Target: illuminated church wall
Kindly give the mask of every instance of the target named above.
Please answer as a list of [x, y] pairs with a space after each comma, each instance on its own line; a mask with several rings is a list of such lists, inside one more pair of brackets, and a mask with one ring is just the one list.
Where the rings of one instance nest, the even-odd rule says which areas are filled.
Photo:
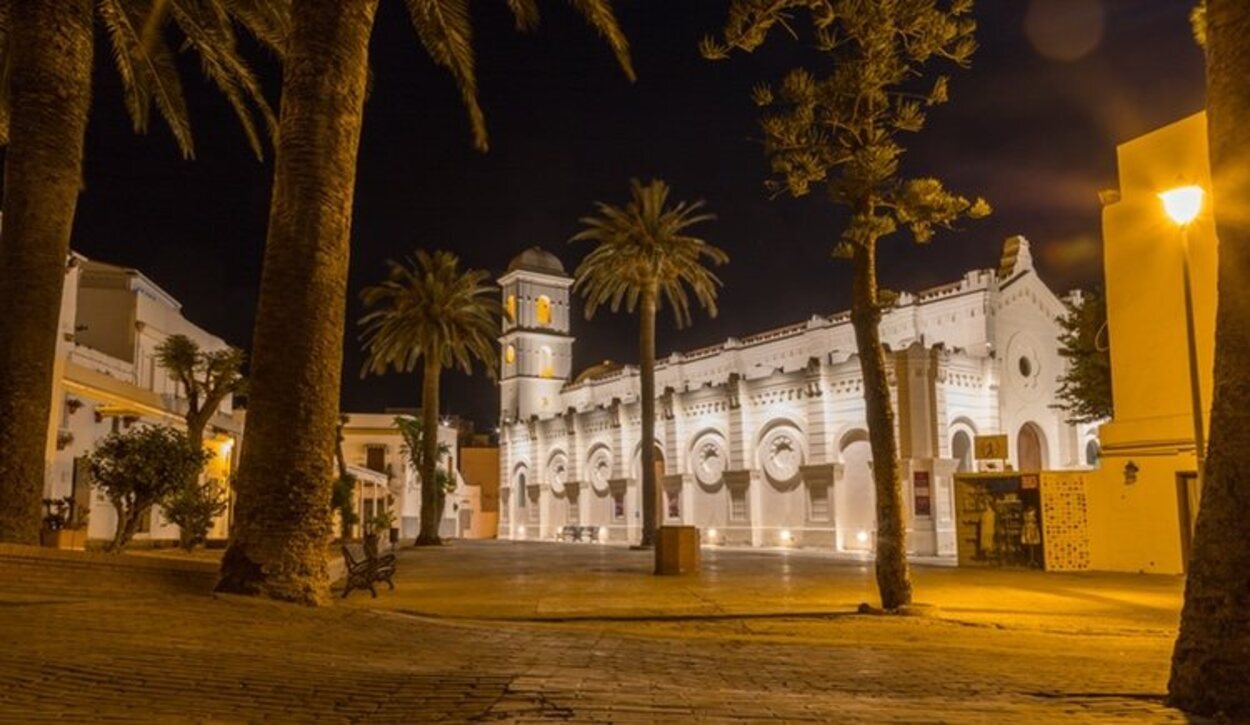
[[[859, 365], [848, 317], [845, 312], [730, 340], [718, 346], [662, 357], [658, 363], [656, 445], [663, 460], [661, 520], [701, 527], [706, 542], [734, 545], [811, 547], [871, 551], [875, 534], [873, 487]], [[1007, 432], [1015, 459], [1019, 431], [1025, 426], [1041, 440], [1042, 468], [1082, 466], [1079, 435], [1053, 407], [1062, 361], [1056, 349], [1063, 304], [1035, 274], [1026, 240], [1017, 237], [1007, 241], [999, 270], [973, 270], [955, 283], [903, 296], [881, 322], [896, 406], [912, 550], [923, 555], [953, 555], [952, 481], [959, 462], [954, 453], [955, 436]], [[641, 529], [639, 375], [635, 366], [593, 365], [577, 376], [533, 377], [504, 365], [501, 413], [501, 538], [552, 539], [566, 526], [597, 527], [609, 541], [637, 541]], [[534, 248], [514, 262], [500, 284], [505, 290], [533, 280], [567, 310], [567, 274], [555, 256]], [[566, 325], [526, 328], [505, 322], [501, 345], [534, 345], [554, 332], [573, 349]]]

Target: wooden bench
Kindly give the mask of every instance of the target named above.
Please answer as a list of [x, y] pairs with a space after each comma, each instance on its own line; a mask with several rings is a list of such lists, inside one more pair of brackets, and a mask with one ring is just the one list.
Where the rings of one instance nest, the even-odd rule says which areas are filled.
[[582, 542], [597, 543], [599, 540], [599, 527], [593, 526], [565, 525], [560, 529], [559, 538], [560, 541]]
[[375, 582], [386, 582], [391, 590], [395, 589], [393, 578], [396, 568], [396, 559], [393, 553], [379, 555], [375, 541], [371, 544], [366, 543], [363, 549], [363, 558], [357, 559], [346, 544], [341, 547], [347, 571], [342, 598], [346, 598], [355, 589], [369, 590], [373, 598], [377, 597]]

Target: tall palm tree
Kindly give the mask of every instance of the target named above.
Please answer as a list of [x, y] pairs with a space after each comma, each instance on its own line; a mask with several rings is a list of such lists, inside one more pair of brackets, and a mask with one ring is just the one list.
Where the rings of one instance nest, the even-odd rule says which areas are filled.
[[420, 530], [416, 545], [436, 545], [441, 543], [438, 530], [442, 502], [436, 475], [439, 453], [438, 437], [439, 387], [442, 370], [453, 366], [471, 374], [474, 360], [481, 362], [489, 375], [495, 375], [495, 336], [498, 330], [500, 306], [486, 271], [460, 269], [458, 257], [449, 252], [419, 250], [403, 264], [388, 260], [388, 277], [380, 284], [363, 289], [361, 299], [370, 311], [358, 321], [364, 329], [361, 337], [367, 357], [363, 374], [383, 374], [391, 369], [411, 373], [420, 363], [422, 371], [422, 414], [419, 429], [404, 428], [420, 439], [421, 451], [413, 457], [418, 463], [421, 480]]
[[[333, 451], [339, 400], [352, 205], [367, 78], [367, 50], [379, 0], [291, 0], [293, 24], [285, 45], [283, 86], [270, 215], [251, 360], [248, 424], [236, 482], [238, 497], [230, 544], [223, 559], [218, 590], [312, 603], [322, 600], [328, 588], [324, 548], [330, 527], [328, 504], [334, 472]], [[417, 34], [431, 57], [453, 74], [468, 107], [476, 146], [486, 148], [484, 121], [477, 101], [468, 0], [406, 0]], [[633, 78], [627, 43], [612, 14], [610, 0], [569, 0], [607, 40], [628, 76]], [[535, 0], [506, 0], [523, 29], [533, 28], [538, 18]]]
[[145, 132], [153, 104], [165, 118], [184, 157], [193, 157], [192, 135], [174, 58], [163, 32], [166, 18], [172, 19], [186, 45], [199, 52], [206, 76], [222, 91], [235, 110], [254, 151], [260, 156], [262, 147], [254, 113], [272, 130], [277, 124], [255, 76], [239, 56], [233, 23], [239, 21], [273, 49], [280, 50], [286, 22], [286, 2], [279, 0], [65, 0], [47, 1], [1, 0], [0, 9], [0, 143], [7, 144], [4, 174], [3, 226], [0, 232], [0, 297], [7, 307], [0, 319], [0, 487], [0, 541], [37, 543], [54, 370], [57, 328], [70, 232], [82, 179], [83, 148], [91, 97], [94, 14], [105, 27], [135, 131]]
[[668, 203], [670, 189], [664, 181], [654, 180], [645, 185], [636, 179], [631, 180], [631, 199], [624, 207], [596, 202], [597, 215], [580, 219], [585, 228], [573, 237], [572, 241], [591, 241], [599, 245], [576, 267], [574, 288], [581, 291], [586, 301], [585, 315], [589, 320], [600, 305], [609, 304], [614, 313], [623, 305], [630, 314], [637, 308], [640, 320], [639, 335], [642, 419], [641, 450], [643, 514], [642, 546], [653, 546], [659, 508], [655, 464], [655, 323], [658, 310], [667, 300], [679, 328], [691, 324], [690, 296], [713, 317], [717, 314], [716, 295], [722, 281], [705, 266], [705, 261], [718, 266], [729, 261], [726, 252], [686, 232], [695, 225], [714, 219], [714, 215], [701, 213], [704, 201]]
[[1250, 653], [1250, 542], [1244, 527], [1250, 516], [1250, 350], [1250, 219], [1245, 212], [1250, 200], [1250, 129], [1244, 123], [1250, 116], [1250, 57], [1244, 40], [1250, 32], [1250, 5], [1241, 0], [1206, 0], [1205, 27], [1199, 26], [1199, 38], [1206, 36], [1208, 118], [1219, 257], [1213, 400], [1210, 415], [1210, 443], [1203, 471], [1203, 489], [1189, 566], [1179, 635], [1174, 650], [1169, 690], [1170, 701], [1183, 709], [1207, 715], [1222, 713], [1232, 721], [1250, 720], [1250, 678], [1246, 677]]

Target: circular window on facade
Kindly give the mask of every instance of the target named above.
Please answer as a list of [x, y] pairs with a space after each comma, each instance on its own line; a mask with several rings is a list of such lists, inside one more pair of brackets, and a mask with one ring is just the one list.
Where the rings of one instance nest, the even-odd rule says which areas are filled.
[[1022, 355], [1018, 360], [1018, 368], [1021, 375], [1026, 378], [1031, 377], [1033, 372], [1033, 365], [1029, 358]]

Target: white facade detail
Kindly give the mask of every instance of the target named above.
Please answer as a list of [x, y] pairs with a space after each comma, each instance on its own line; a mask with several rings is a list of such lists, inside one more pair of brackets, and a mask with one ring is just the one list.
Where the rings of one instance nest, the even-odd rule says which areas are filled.
[[[707, 543], [761, 546], [802, 546], [847, 551], [872, 551], [876, 528], [873, 484], [859, 362], [849, 315], [841, 312], [661, 359], [657, 367], [656, 446], [663, 464], [661, 521], [699, 526]], [[971, 441], [978, 434], [1006, 433], [1012, 446], [1009, 464], [1019, 469], [1082, 468], [1088, 430], [1068, 425], [1054, 404], [1064, 362], [1057, 343], [1065, 304], [1038, 278], [1024, 237], [1006, 241], [999, 270], [972, 270], [957, 281], [914, 294], [904, 293], [880, 323], [896, 410], [910, 548], [915, 555], [955, 555], [953, 475], [972, 466]], [[567, 525], [596, 526], [607, 541], [636, 541], [640, 534], [640, 410], [638, 369], [604, 362], [571, 377], [572, 342], [567, 325], [569, 279], [554, 256], [535, 248], [518, 257], [500, 281], [507, 309], [509, 295], [517, 295], [514, 319], [505, 318], [501, 416], [500, 538], [552, 539]], [[558, 363], [549, 377], [530, 376], [507, 362], [509, 344], [519, 351], [550, 343]], [[539, 294], [548, 295], [559, 311], [549, 329], [531, 330], [528, 316]]]

